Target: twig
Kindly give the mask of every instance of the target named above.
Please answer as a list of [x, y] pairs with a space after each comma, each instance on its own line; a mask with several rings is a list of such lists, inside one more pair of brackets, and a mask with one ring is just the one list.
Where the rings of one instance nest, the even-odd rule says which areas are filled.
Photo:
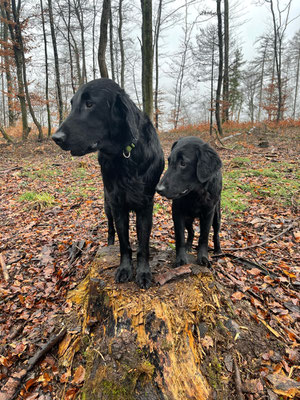
[[2, 270], [5, 281], [8, 282], [9, 280], [9, 276], [6, 264], [3, 257], [1, 253], [0, 254], [0, 263]]
[[16, 170], [20, 170], [24, 168], [19, 166], [14, 166], [16, 167], [13, 167], [9, 169], [0, 171], [1, 174], [3, 174]]
[[244, 400], [244, 396], [242, 392], [242, 386], [240, 374], [239, 368], [236, 360], [234, 356], [233, 360], [234, 366], [234, 377], [236, 389], [237, 396], [238, 400]]
[[40, 359], [42, 357], [58, 343], [63, 338], [67, 331], [67, 327], [65, 327], [61, 329], [61, 330], [57, 335], [53, 337], [43, 346], [39, 352], [29, 359], [28, 363], [27, 372], [29, 372], [35, 365]]
[[[249, 246], [245, 247], [237, 248], [225, 248], [221, 250], [226, 251], [242, 251], [251, 249], [256, 247], [260, 247], [276, 239], [281, 236], [282, 236], [291, 229], [297, 225], [297, 221], [296, 221], [291, 224], [284, 230], [280, 233], [271, 238], [266, 240], [266, 241]], [[224, 256], [224, 254], [219, 254], [221, 255], [215, 255], [212, 257]]]

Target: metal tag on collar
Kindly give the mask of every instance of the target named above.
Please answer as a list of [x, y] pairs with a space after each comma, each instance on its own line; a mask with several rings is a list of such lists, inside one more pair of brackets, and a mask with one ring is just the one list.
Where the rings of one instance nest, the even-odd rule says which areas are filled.
[[136, 144], [132, 143], [131, 144], [127, 146], [123, 152], [123, 156], [128, 159], [129, 157], [130, 159], [131, 152], [134, 147], [136, 146], [134, 145]]

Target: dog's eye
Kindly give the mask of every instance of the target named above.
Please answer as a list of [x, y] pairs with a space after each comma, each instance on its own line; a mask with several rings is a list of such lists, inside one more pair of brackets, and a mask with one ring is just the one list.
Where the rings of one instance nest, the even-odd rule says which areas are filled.
[[186, 163], [182, 160], [181, 159], [180, 164], [181, 167], [185, 167], [186, 165]]
[[91, 108], [93, 105], [93, 103], [91, 101], [87, 100], [86, 102], [86, 106], [87, 108]]

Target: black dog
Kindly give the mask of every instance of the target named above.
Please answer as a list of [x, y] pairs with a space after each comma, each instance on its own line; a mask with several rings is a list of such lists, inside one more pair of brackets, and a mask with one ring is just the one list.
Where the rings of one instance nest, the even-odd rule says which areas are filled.
[[64, 150], [69, 151], [75, 156], [81, 156], [98, 150], [98, 160], [101, 167], [105, 191], [105, 209], [108, 220], [108, 244], [113, 244], [115, 235], [114, 223], [118, 234], [120, 245], [121, 261], [115, 276], [116, 282], [126, 282], [131, 280], [133, 275], [132, 266], [132, 252], [129, 241], [129, 211], [136, 211], [136, 223], [139, 246], [137, 256], [137, 270], [136, 281], [141, 288], [148, 288], [151, 283], [151, 273], [149, 265], [149, 241], [152, 225], [153, 197], [162, 172], [164, 167], [164, 158], [157, 134], [149, 118], [139, 110], [124, 91], [116, 83], [109, 79], [98, 79], [81, 86], [72, 99], [72, 108], [69, 115], [52, 137], [55, 142]]
[[[156, 188], [157, 192], [166, 197], [173, 200], [172, 207], [172, 214], [174, 223], [176, 244], [176, 266], [187, 264], [186, 248], [191, 248], [194, 235], [193, 222], [196, 217], [200, 218], [200, 233], [197, 258], [197, 262], [201, 265], [209, 266], [208, 253], [208, 238], [210, 229], [213, 224], [214, 232], [214, 253], [221, 253], [219, 236], [220, 224], [220, 196], [222, 188], [221, 160], [214, 149], [197, 137], [186, 137], [179, 140], [173, 144], [170, 156], [168, 169]], [[186, 246], [184, 231], [185, 227], [188, 232], [188, 236]]]

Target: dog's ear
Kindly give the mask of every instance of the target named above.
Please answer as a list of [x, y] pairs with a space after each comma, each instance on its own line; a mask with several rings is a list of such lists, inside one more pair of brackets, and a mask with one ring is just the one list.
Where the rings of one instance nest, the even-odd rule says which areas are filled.
[[178, 140], [176, 141], [172, 144], [171, 151], [172, 151], [174, 147], [175, 147], [178, 142]]
[[199, 146], [197, 165], [197, 177], [200, 182], [203, 183], [207, 181], [222, 167], [222, 163], [216, 151], [207, 144], [206, 143]]
[[124, 91], [120, 91], [122, 92], [118, 93], [112, 106], [111, 112], [112, 124], [111, 128], [114, 135], [118, 135], [120, 130], [124, 133], [124, 127], [128, 134], [129, 138], [132, 142], [136, 142], [139, 135], [137, 123], [138, 123], [138, 115], [136, 111], [134, 103], [130, 99]]

